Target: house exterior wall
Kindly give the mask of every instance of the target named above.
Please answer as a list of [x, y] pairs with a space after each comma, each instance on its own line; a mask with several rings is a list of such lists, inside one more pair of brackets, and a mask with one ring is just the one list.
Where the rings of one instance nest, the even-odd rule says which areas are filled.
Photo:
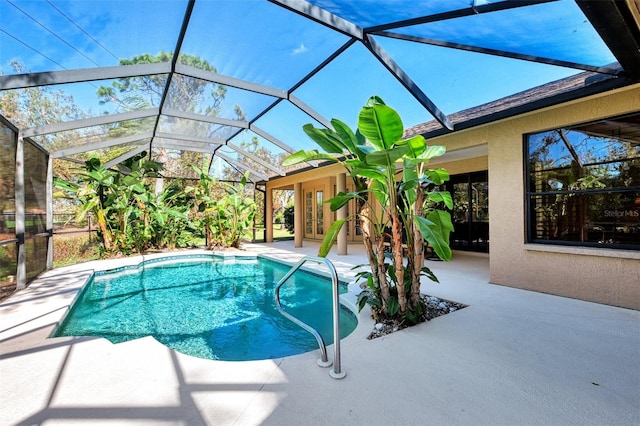
[[[530, 244], [525, 243], [525, 204], [523, 134], [542, 131], [628, 113], [640, 110], [640, 84], [628, 88], [614, 91], [461, 132], [433, 139], [432, 143], [444, 144], [451, 150], [482, 144], [488, 144], [490, 243], [490, 279], [492, 283], [640, 310], [640, 252], [636, 251]], [[449, 173], [456, 174], [452, 167]]]
[[447, 170], [450, 176], [460, 174], [488, 170], [488, 156], [483, 156], [481, 157], [476, 157], [463, 160], [454, 161], [450, 162], [440, 162], [434, 163], [431, 165], [435, 168], [443, 168]]
[[[431, 166], [446, 168], [451, 175], [484, 170], [489, 170], [490, 264], [490, 279], [492, 283], [634, 309], [640, 309], [640, 251], [533, 244], [526, 243], [525, 230], [525, 203], [523, 135], [633, 112], [640, 111], [640, 84], [537, 111], [459, 132], [430, 139], [429, 144], [443, 144], [456, 160], [436, 159]], [[296, 182], [303, 182], [303, 187], [322, 182], [331, 190], [336, 174], [344, 170], [338, 165], [331, 165], [276, 179], [267, 184], [267, 189], [291, 186]], [[327, 230], [334, 215], [327, 210], [325, 224]], [[455, 153], [488, 153], [469, 156]]]
[[[275, 189], [295, 189], [294, 196], [297, 202], [295, 209], [300, 218], [296, 223], [294, 230], [294, 239], [297, 247], [303, 246], [303, 239], [312, 239], [321, 240], [324, 234], [320, 235], [316, 235], [316, 238], [311, 238], [305, 234], [305, 193], [310, 190], [314, 192], [315, 198], [315, 191], [323, 191], [323, 196], [324, 202], [334, 196], [334, 190], [336, 183], [336, 177], [338, 173], [344, 173], [344, 169], [339, 163], [322, 167], [315, 168], [268, 181], [266, 187], [267, 199], [271, 198], [271, 191]], [[323, 214], [324, 232], [325, 234], [331, 224], [334, 220], [336, 214], [330, 210], [329, 204], [323, 204], [322, 208]], [[269, 230], [273, 225], [267, 222], [267, 242], [273, 242], [273, 232]], [[297, 190], [295, 187], [296, 184], [300, 184]]]

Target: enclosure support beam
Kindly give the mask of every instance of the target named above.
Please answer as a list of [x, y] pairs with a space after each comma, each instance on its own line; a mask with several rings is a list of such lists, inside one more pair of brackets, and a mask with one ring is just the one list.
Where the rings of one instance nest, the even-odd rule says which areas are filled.
[[135, 156], [141, 153], [147, 149], [147, 145], [143, 144], [115, 158], [104, 164], [105, 169], [109, 169], [121, 163], [126, 160]]
[[331, 122], [324, 117], [301, 100], [292, 94], [289, 97], [289, 101], [298, 108], [306, 114], [324, 126], [329, 129], [333, 129]]
[[266, 234], [265, 238], [267, 243], [273, 242], [273, 189], [267, 189], [265, 192], [265, 226]]
[[294, 247], [297, 248], [303, 247], [303, 228], [304, 224], [303, 219], [304, 219], [303, 210], [303, 198], [302, 183], [297, 181], [294, 185]]
[[421, 89], [404, 71], [395, 61], [374, 39], [371, 35], [367, 35], [363, 41], [363, 43], [378, 60], [409, 92], [441, 125], [450, 131], [454, 131], [454, 126], [447, 117], [431, 100]]
[[25, 88], [48, 85], [64, 84], [123, 78], [162, 74], [168, 74], [171, 70], [169, 63], [156, 63], [152, 64], [140, 64], [124, 66], [117, 66], [56, 71], [0, 76], [0, 90], [20, 89]]
[[[338, 255], [348, 255], [347, 232], [347, 224], [342, 226], [337, 238]], [[341, 192], [346, 193], [347, 190], [346, 185], [346, 173], [338, 173], [336, 179], [336, 189], [339, 194]], [[336, 217], [339, 220], [343, 220], [347, 218], [347, 205], [346, 205], [337, 210]]]
[[90, 118], [49, 124], [32, 128], [23, 129], [23, 137], [29, 137], [38, 136], [78, 129], [103, 125], [116, 123], [124, 121], [137, 120], [150, 117], [154, 117], [158, 115], [160, 110], [157, 108], [148, 108], [150, 109], [138, 110], [115, 114], [108, 114]]
[[58, 150], [50, 153], [53, 158], [58, 158], [90, 151], [102, 149], [118, 145], [138, 143], [150, 138], [154, 135], [150, 132], [145, 132], [123, 137], [84, 144], [77, 146]]
[[53, 268], [53, 158], [49, 155], [47, 155], [47, 172], [45, 189], [46, 187], [46, 232], [48, 233], [47, 240], [47, 254], [46, 267], [48, 270]]
[[26, 258], [25, 235], [25, 209], [24, 164], [24, 136], [19, 132], [17, 137], [15, 171], [15, 226], [16, 238], [18, 239], [17, 262], [16, 280], [17, 290], [26, 288]]

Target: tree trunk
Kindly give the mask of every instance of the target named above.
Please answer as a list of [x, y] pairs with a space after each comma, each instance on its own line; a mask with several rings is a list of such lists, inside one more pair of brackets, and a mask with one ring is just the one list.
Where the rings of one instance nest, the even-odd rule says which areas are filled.
[[407, 300], [405, 290], [403, 257], [402, 236], [402, 222], [396, 210], [389, 213], [390, 214], [392, 225], [392, 253], [396, 276], [396, 285], [397, 289], [400, 315], [406, 313], [407, 309]]
[[[421, 296], [420, 290], [421, 272], [424, 262], [424, 239], [418, 227], [414, 225], [412, 228], [413, 236], [413, 240], [412, 273], [412, 277], [410, 303], [410, 309], [415, 309], [419, 304]], [[417, 195], [415, 203], [413, 207], [414, 211], [413, 213], [415, 217], [422, 217], [423, 215], [424, 192], [420, 185], [417, 186]]]
[[107, 227], [105, 218], [103, 210], [97, 210], [96, 213], [96, 218], [98, 222], [98, 225], [101, 231], [103, 240], [104, 248], [105, 246], [105, 251], [109, 252], [112, 247], [112, 242], [110, 234]]
[[379, 283], [379, 287], [381, 292], [382, 306], [382, 311], [386, 313], [387, 302], [390, 296], [390, 290], [386, 275], [386, 270], [384, 252], [384, 238], [378, 238], [376, 246], [377, 248], [377, 257], [376, 255], [377, 262], [376, 266]]
[[371, 271], [373, 282], [375, 287], [380, 289], [382, 301], [382, 310], [386, 311], [386, 304], [390, 293], [388, 284], [386, 280], [386, 273], [384, 263], [384, 240], [380, 238], [376, 239], [376, 234], [371, 226], [373, 226], [369, 216], [371, 213], [370, 209], [365, 203], [359, 211], [359, 215], [365, 248]]

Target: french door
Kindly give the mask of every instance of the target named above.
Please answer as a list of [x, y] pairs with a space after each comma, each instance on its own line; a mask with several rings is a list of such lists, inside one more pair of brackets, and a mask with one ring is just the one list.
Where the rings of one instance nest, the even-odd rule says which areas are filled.
[[486, 171], [451, 176], [447, 186], [453, 197], [453, 209], [451, 213], [455, 231], [451, 234], [450, 244], [452, 249], [485, 252], [489, 252], [489, 215], [488, 204], [489, 200], [488, 175]]
[[324, 236], [324, 190], [322, 189], [305, 189], [304, 204], [304, 215], [305, 224], [304, 231], [304, 238], [315, 239], [322, 239]]

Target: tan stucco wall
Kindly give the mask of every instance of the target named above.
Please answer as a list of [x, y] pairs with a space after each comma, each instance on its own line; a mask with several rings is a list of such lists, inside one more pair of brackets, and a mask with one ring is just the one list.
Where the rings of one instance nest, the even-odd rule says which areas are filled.
[[334, 177], [339, 173], [344, 173], [344, 167], [339, 164], [332, 164], [326, 166], [314, 168], [300, 172], [287, 175], [283, 177], [273, 178], [267, 182], [266, 187], [267, 190], [278, 189], [293, 189], [293, 185], [294, 183], [311, 181], [323, 178], [329, 176]]
[[[337, 173], [344, 173], [344, 168], [338, 164], [316, 168], [288, 176], [271, 180], [267, 183], [266, 190], [268, 192], [274, 189], [293, 189], [294, 183], [301, 183], [301, 195], [303, 198], [306, 191], [314, 191], [314, 197], [316, 191], [323, 191], [323, 196], [324, 202], [334, 196]], [[322, 207], [323, 213], [324, 232], [325, 234], [335, 217], [335, 213], [331, 211], [329, 204], [325, 203]], [[305, 220], [303, 216], [302, 222], [303, 228], [303, 234], [305, 239], [322, 239], [323, 235], [316, 235], [315, 238], [304, 233]], [[301, 206], [302, 210], [301, 214], [304, 214], [304, 197]]]
[[[450, 153], [482, 152], [485, 145], [487, 154], [456, 160], [436, 162], [433, 166], [446, 168], [451, 175], [489, 169], [490, 258], [490, 279], [493, 283], [640, 310], [640, 252], [634, 251], [525, 244], [523, 134], [551, 129], [590, 121], [640, 110], [640, 84], [614, 91], [479, 127], [431, 139], [428, 143], [445, 145]], [[266, 189], [283, 188], [296, 182], [304, 182], [334, 176], [343, 169], [338, 164], [292, 175], [269, 182]]]
[[469, 159], [448, 162], [438, 163], [432, 166], [434, 167], [443, 168], [448, 171], [449, 175], [453, 175], [488, 170], [488, 156], [483, 156]]
[[473, 129], [434, 139], [432, 143], [444, 144], [450, 150], [477, 145], [488, 144], [490, 236], [490, 280], [494, 283], [640, 310], [640, 252], [623, 250], [577, 249], [555, 246], [548, 252], [548, 246], [525, 245], [523, 133], [536, 132], [640, 110], [640, 84], [629, 88], [573, 102]]

